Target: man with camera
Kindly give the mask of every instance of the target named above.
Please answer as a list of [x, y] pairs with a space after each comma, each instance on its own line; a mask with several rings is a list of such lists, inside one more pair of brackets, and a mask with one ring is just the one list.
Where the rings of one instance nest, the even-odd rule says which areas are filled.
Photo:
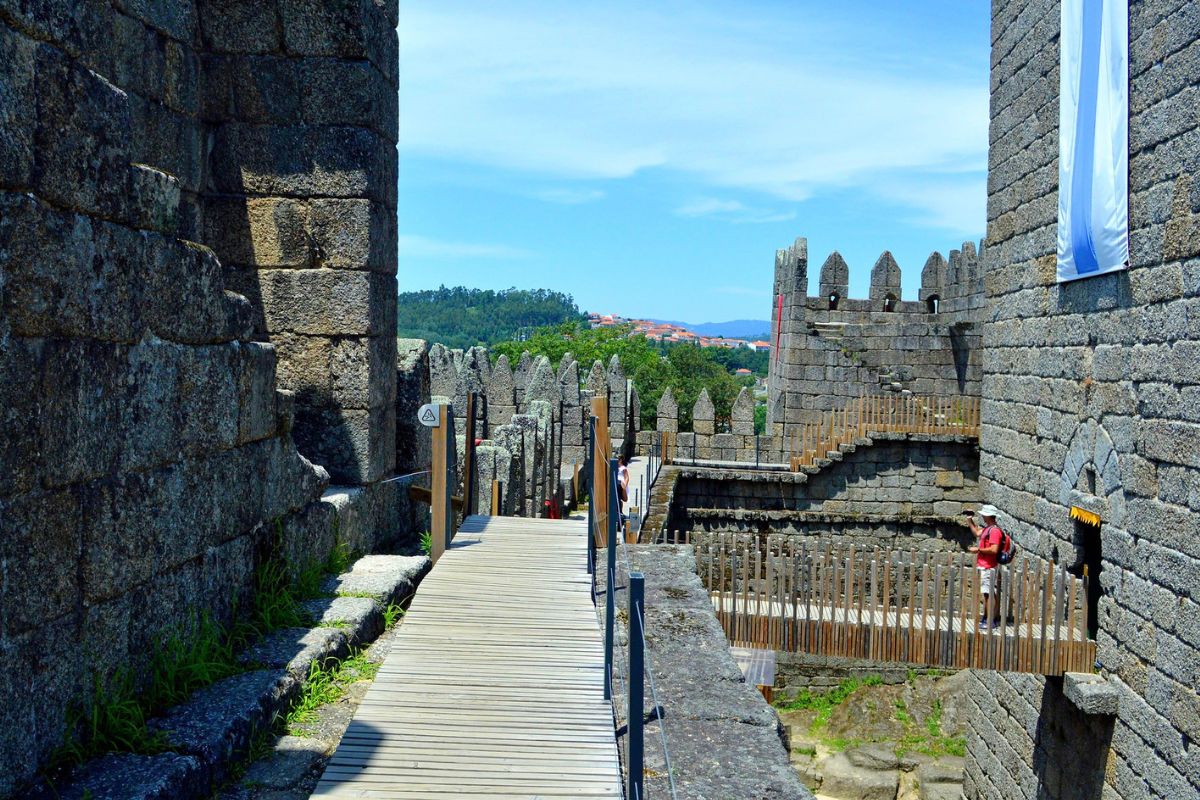
[[985, 504], [978, 511], [984, 522], [983, 526], [976, 525], [972, 512], [963, 512], [969, 515], [968, 524], [972, 532], [977, 537], [977, 544], [968, 548], [969, 552], [977, 553], [976, 564], [979, 574], [982, 611], [980, 622], [980, 630], [988, 630], [999, 625], [999, 583], [997, 579], [997, 569], [1005, 535], [997, 524], [998, 509], [990, 504]]

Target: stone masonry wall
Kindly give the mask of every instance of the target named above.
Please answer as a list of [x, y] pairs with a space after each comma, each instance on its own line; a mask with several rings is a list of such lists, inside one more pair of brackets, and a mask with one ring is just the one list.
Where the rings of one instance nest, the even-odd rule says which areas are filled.
[[325, 556], [337, 536], [364, 551], [404, 529], [407, 506], [396, 483], [328, 489], [329, 473], [350, 484], [368, 483], [391, 471], [396, 373], [394, 352], [395, 4], [334, 0], [128, 2], [124, 0], [35, 3], [0, 1], [0, 436], [0, 797], [14, 790], [63, 740], [68, 707], [87, 704], [95, 677], [104, 685], [121, 666], [143, 666], [160, 634], [190, 624], [200, 612], [227, 622], [235, 603], [247, 608], [255, 569], [268, 556], [298, 567]]
[[[590, 399], [597, 394], [614, 397], [613, 388], [627, 385], [619, 359], [614, 357], [607, 367], [597, 360], [589, 370], [587, 390], [580, 383], [582, 370], [571, 354], [565, 354], [556, 369], [546, 357], [523, 353], [516, 375], [504, 354], [493, 359], [485, 348], [449, 349], [438, 343], [430, 346], [402, 339], [407, 362], [422, 358], [428, 369], [428, 392], [435, 402], [448, 403], [456, 420], [460, 457], [464, 446], [468, 394], [476, 394], [476, 437], [478, 441], [478, 472], [477, 508], [485, 512], [491, 505], [492, 479], [501, 481], [500, 507], [505, 515], [542, 516], [550, 512], [547, 503], [560, 507], [574, 500], [569, 489], [576, 465], [582, 470], [586, 466]], [[610, 405], [610, 431], [626, 431], [631, 447], [639, 424], [634, 404]], [[399, 411], [402, 426], [407, 414], [416, 414], [415, 409]], [[622, 443], [613, 443], [619, 452]]]
[[394, 462], [396, 328], [397, 54], [397, 3], [356, 0], [268, 0], [252, 3], [235, 0], [207, 0], [198, 6], [201, 98], [195, 122], [202, 127], [210, 151], [200, 205], [202, 239], [220, 257], [229, 287], [249, 297], [255, 310], [255, 337], [275, 343], [280, 358], [279, 385], [296, 393], [296, 439], [301, 452], [327, 468], [336, 484], [370, 484], [392, 473]]
[[676, 482], [666, 530], [757, 530], [765, 522], [775, 533], [790, 525], [798, 531], [825, 530], [843, 527], [835, 522], [844, 517], [849, 524], [858, 520], [876, 530], [917, 525], [917, 530], [935, 532], [946, 528], [951, 538], [961, 525], [954, 519], [968, 506], [978, 503], [977, 456], [973, 442], [946, 437], [944, 441], [898, 435], [892, 440], [883, 439], [850, 452], [815, 474], [727, 469], [682, 468]]
[[1180, 798], [1200, 795], [1200, 481], [1200, 200], [1195, 176], [1200, 159], [1200, 132], [1195, 113], [1200, 95], [1200, 11], [1184, 0], [1130, 3], [1130, 185], [1131, 269], [1061, 285], [1055, 282], [1060, 4], [1055, 0], [999, 0], [993, 3], [991, 129], [986, 280], [989, 317], [984, 329], [984, 368], [980, 474], [985, 498], [1002, 509], [1001, 523], [1028, 551], [1078, 567], [1089, 545], [1068, 517], [1068, 506], [1081, 505], [1102, 517], [1098, 652], [1099, 672], [1119, 697], [1116, 716], [1085, 715], [1065, 698], [1061, 681], [978, 672], [969, 696], [974, 703], [965, 788], [969, 798]]
[[780, 343], [769, 367], [768, 432], [788, 437], [797, 424], [818, 422], [821, 412], [837, 407], [844, 399], [883, 392], [908, 392], [920, 395], [978, 395], [980, 378], [979, 325], [984, 296], [976, 246], [969, 241], [950, 253], [949, 262], [938, 253], [931, 254], [923, 270], [919, 302], [900, 299], [901, 268], [886, 251], [872, 268], [869, 300], [848, 298], [849, 268], [838, 252], [830, 255], [821, 267], [819, 296], [807, 296], [808, 260], [806, 239], [800, 238], [792, 247], [777, 252], [772, 313], [772, 344]]

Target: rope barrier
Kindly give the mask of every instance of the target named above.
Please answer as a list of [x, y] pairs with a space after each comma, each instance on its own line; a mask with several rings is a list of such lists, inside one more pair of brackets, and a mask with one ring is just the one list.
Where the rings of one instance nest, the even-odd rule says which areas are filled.
[[[666, 732], [665, 713], [658, 718], [660, 739], [662, 744], [664, 760], [672, 799], [676, 800], [677, 792]], [[654, 668], [653, 659], [644, 635], [645, 624], [639, 632], [642, 642], [645, 661], [645, 672], [649, 679], [651, 691], [651, 700], [653, 709], [662, 707], [658, 697], [654, 675]], [[631, 561], [626, 543], [623, 536], [619, 543], [623, 561], [628, 574], [632, 574]], [[645, 621], [645, 608], [637, 608]], [[632, 624], [627, 624], [627, 630], [631, 636], [632, 630]], [[628, 585], [628, 576], [625, 583]]]

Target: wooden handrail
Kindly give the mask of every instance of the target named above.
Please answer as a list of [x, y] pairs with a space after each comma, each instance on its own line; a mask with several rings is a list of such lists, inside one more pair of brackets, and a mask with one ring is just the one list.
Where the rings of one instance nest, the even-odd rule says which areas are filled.
[[817, 421], [793, 427], [787, 443], [789, 454], [788, 459], [792, 472], [810, 466], [858, 438], [867, 437], [875, 433], [978, 436], [980, 424], [980, 398], [966, 396], [863, 395], [847, 399], [839, 406], [823, 413]]

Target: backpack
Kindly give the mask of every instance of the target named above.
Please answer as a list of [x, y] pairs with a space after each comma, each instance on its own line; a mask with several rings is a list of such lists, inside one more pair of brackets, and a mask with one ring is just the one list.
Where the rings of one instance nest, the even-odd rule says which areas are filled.
[[991, 526], [1000, 532], [1001, 537], [999, 550], [997, 556], [997, 562], [1000, 564], [1008, 564], [1012, 562], [1017, 553], [1017, 547], [1009, 535], [997, 526]]

